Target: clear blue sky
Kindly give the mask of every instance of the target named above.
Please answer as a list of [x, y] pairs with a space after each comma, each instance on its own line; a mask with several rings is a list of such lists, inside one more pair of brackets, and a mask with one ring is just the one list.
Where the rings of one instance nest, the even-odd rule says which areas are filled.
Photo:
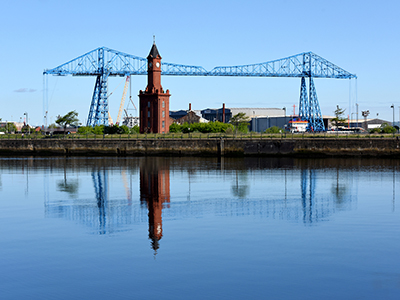
[[[17, 121], [28, 111], [31, 125], [41, 125], [43, 118], [43, 70], [53, 68], [98, 47], [103, 46], [143, 57], [148, 55], [155, 34], [157, 47], [164, 61], [174, 63], [202, 66], [208, 70], [216, 66], [258, 63], [281, 58], [307, 51], [311, 51], [358, 76], [357, 87], [357, 99], [360, 111], [369, 109], [373, 118], [379, 113], [379, 117], [392, 121], [391, 103], [396, 105], [395, 116], [399, 120], [400, 92], [399, 58], [400, 37], [400, 1], [313, 1], [260, 1], [256, 0], [240, 1], [185, 1], [181, 0], [159, 1], [85, 1], [15, 0], [3, 5], [0, 21], [1, 55], [2, 59], [1, 70], [0, 119]], [[172, 92], [170, 110], [186, 109], [191, 101], [193, 109], [203, 109], [209, 107], [220, 107], [224, 101], [227, 107], [291, 107], [299, 103], [300, 78], [165, 77], [161, 80], [164, 88]], [[95, 81], [94, 77], [59, 77], [49, 76], [49, 121], [54, 122], [56, 116], [76, 109], [82, 122], [87, 118]], [[322, 115], [332, 115], [337, 104], [345, 108], [349, 114], [349, 80], [315, 79]], [[110, 97], [110, 112], [115, 119], [123, 90], [122, 78], [112, 78], [109, 82], [110, 92], [120, 85]], [[138, 91], [146, 86], [146, 76], [133, 76], [132, 81], [132, 96], [138, 106]], [[352, 111], [355, 112], [355, 84], [352, 80]]]

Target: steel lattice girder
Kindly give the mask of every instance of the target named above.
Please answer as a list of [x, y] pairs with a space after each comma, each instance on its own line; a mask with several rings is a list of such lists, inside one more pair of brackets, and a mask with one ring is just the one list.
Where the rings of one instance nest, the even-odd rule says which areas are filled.
[[301, 82], [300, 100], [299, 107], [299, 116], [300, 118], [309, 122], [307, 129], [307, 131], [325, 131], [325, 127], [323, 121], [321, 112], [317, 96], [313, 79], [314, 78], [310, 77], [309, 88], [309, 95], [307, 98], [307, 89], [305, 79], [305, 77], [302, 77]]
[[308, 115], [307, 113], [309, 105], [307, 92], [307, 88], [306, 84], [305, 77], [302, 77], [301, 80], [300, 98], [299, 103], [299, 116], [304, 119], [307, 119]]
[[[307, 52], [285, 58], [262, 63], [237, 66], [222, 66], [216, 67], [209, 71], [200, 66], [194, 66], [177, 64], [162, 62], [162, 75], [187, 76], [243, 76], [266, 77], [302, 77], [327, 78], [345, 79], [356, 78], [356, 75], [350, 73], [319, 56], [311, 52]], [[88, 76], [96, 76], [100, 75], [99, 56], [104, 55], [104, 71], [109, 72], [109, 76], [147, 75], [147, 59], [103, 47], [100, 47], [55, 68], [45, 70], [42, 74], [61, 75]]]
[[108, 79], [109, 73], [104, 67], [104, 52], [101, 48], [98, 53], [98, 70], [99, 74], [97, 77], [93, 95], [90, 109], [87, 122], [87, 126], [108, 125], [108, 101], [107, 97], [108, 85]]

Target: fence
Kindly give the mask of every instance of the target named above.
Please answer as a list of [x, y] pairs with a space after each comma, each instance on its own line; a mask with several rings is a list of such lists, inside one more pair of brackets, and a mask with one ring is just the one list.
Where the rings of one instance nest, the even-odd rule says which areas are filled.
[[94, 133], [86, 134], [68, 134], [64, 135], [60, 134], [50, 136], [39, 133], [25, 134], [0, 134], [0, 139], [14, 140], [29, 139], [94, 139], [111, 140], [142, 139], [213, 139], [217, 138], [232, 139], [301, 139], [318, 138], [323, 139], [328, 138], [332, 139], [353, 138], [370, 138], [399, 138], [400, 134], [388, 134], [374, 133], [376, 134], [364, 133], [357, 134], [344, 132], [342, 133], [337, 132], [309, 133], [281, 133], [275, 134], [250, 132], [245, 134], [243, 133], [234, 134], [220, 133], [178, 133], [156, 134], [92, 134]]

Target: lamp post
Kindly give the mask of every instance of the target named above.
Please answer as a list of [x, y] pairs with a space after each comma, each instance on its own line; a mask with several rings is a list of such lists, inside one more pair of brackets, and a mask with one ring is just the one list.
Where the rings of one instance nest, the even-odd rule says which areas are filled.
[[26, 115], [26, 124], [28, 127], [28, 133], [30, 136], [30, 128], [28, 123], [29, 123], [28, 113], [26, 112], [23, 114]]
[[[394, 126], [395, 120], [395, 107], [393, 103], [391, 106], [391, 107], [393, 111], [393, 119], [392, 126], [394, 130], [396, 128], [394, 127], [395, 125]], [[393, 132], [393, 137], [395, 133], [395, 130]]]
[[356, 119], [357, 117], [356, 125], [357, 129], [359, 127], [358, 120], [358, 103], [356, 103]]
[[288, 127], [287, 126], [286, 121], [286, 107], [283, 107], [284, 113], [284, 128]]
[[394, 127], [395, 119], [395, 113], [394, 109], [395, 107], [393, 103], [391, 106], [391, 107], [393, 110], [393, 118], [392, 127]]
[[354, 127], [353, 120], [353, 115], [357, 114], [354, 112], [352, 114], [351, 112], [351, 116], [350, 121], [351, 119], [350, 123], [350, 127]]

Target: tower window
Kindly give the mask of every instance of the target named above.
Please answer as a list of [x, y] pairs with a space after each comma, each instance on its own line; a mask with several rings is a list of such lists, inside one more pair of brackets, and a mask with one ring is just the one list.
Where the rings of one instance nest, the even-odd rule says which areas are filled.
[[148, 111], [148, 116], [150, 119], [150, 111]]
[[148, 106], [150, 109], [150, 101], [148, 101]]
[[162, 128], [165, 128], [165, 121], [162, 121]]
[[165, 106], [165, 101], [163, 100], [162, 105], [163, 109]]
[[165, 111], [162, 111], [162, 117], [165, 117]]

